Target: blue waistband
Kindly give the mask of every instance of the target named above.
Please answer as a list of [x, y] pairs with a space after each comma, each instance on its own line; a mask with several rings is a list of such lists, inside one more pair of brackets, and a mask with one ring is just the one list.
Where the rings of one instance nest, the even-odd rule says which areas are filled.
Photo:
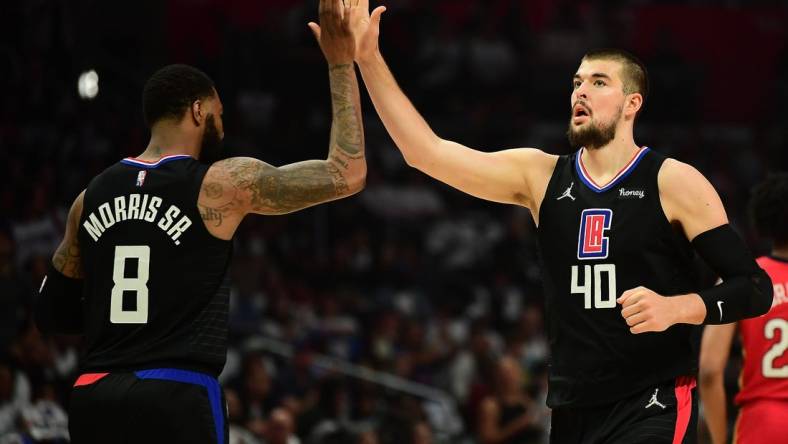
[[217, 444], [224, 444], [224, 424], [225, 418], [224, 411], [221, 405], [221, 389], [217, 380], [213, 377], [202, 373], [180, 369], [164, 368], [137, 371], [133, 373], [140, 379], [152, 379], [173, 381], [193, 384], [201, 386], [207, 391], [208, 395], [215, 427], [217, 440]]

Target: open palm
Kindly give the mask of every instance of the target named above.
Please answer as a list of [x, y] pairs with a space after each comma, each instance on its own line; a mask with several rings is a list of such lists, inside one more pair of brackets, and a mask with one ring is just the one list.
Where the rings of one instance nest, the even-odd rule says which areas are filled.
[[378, 43], [381, 15], [386, 10], [386, 6], [379, 6], [373, 10], [371, 15], [369, 11], [369, 0], [345, 0], [351, 2], [350, 11], [350, 28], [356, 43], [355, 61], [359, 61], [372, 56], [378, 51]]

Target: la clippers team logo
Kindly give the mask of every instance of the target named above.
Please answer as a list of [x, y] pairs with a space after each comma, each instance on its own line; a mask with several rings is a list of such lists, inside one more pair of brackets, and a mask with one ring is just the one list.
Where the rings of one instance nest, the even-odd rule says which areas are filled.
[[612, 221], [612, 209], [598, 209], [586, 209], [582, 211], [581, 216], [578, 243], [578, 259], [584, 260], [595, 259], [604, 259], [608, 257], [609, 247], [609, 239], [605, 232], [610, 229]]

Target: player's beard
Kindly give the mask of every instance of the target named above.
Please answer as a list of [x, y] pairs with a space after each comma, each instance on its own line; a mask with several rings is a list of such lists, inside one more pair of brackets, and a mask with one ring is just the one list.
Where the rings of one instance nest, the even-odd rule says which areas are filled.
[[611, 120], [609, 124], [596, 124], [592, 119], [589, 125], [576, 129], [572, 122], [572, 117], [570, 117], [569, 126], [567, 132], [568, 139], [571, 146], [576, 149], [583, 147], [587, 149], [597, 149], [604, 146], [614, 139], [616, 132], [616, 126], [622, 114], [622, 109], [620, 108], [615, 117]]
[[203, 136], [199, 160], [205, 164], [210, 165], [219, 160], [223, 159], [225, 154], [222, 147], [223, 143], [222, 139], [215, 124], [215, 120], [213, 114], [208, 114], [206, 121], [206, 128]]

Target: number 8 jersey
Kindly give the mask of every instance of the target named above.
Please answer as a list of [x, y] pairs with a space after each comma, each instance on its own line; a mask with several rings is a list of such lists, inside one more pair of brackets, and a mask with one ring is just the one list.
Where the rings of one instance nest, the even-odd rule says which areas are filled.
[[691, 246], [679, 227], [672, 227], [661, 207], [657, 176], [665, 157], [644, 147], [640, 149], [630, 161], [608, 184], [598, 185], [586, 172], [581, 159], [582, 149], [571, 155], [559, 157], [540, 208], [538, 234], [546, 299], [546, 320], [551, 358], [549, 376], [548, 405], [552, 407], [570, 406], [579, 407], [608, 404], [667, 380], [697, 373], [697, 349], [700, 329], [686, 324], [677, 324], [660, 333], [632, 334], [621, 314], [621, 307], [615, 300], [625, 291], [642, 285], [666, 297], [698, 291]]
[[760, 399], [771, 399], [788, 400], [788, 293], [788, 261], [766, 256], [757, 259], [757, 264], [768, 273], [774, 285], [774, 295], [772, 307], [765, 315], [740, 321], [739, 326], [744, 358], [740, 382], [740, 390], [736, 398], [737, 404], [741, 405]]
[[225, 365], [229, 290], [223, 283], [231, 255], [231, 242], [217, 239], [207, 231], [198, 211], [197, 202], [202, 181], [208, 167], [187, 155], [165, 156], [154, 163], [128, 158], [110, 167], [92, 180], [86, 189], [78, 236], [85, 278], [84, 311], [86, 344], [82, 372], [107, 372], [169, 367], [198, 371], [217, 376]]

